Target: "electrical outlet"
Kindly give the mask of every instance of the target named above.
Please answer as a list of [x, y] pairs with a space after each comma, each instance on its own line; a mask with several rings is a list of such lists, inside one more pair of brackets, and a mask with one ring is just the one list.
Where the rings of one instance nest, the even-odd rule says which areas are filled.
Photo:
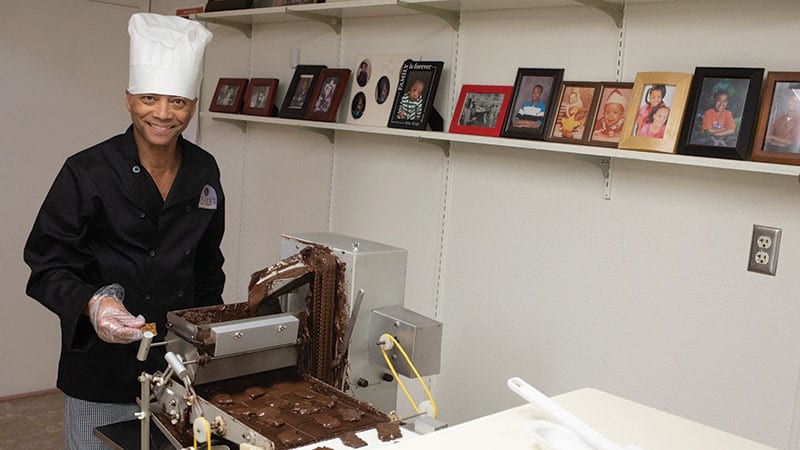
[[754, 225], [751, 243], [748, 266], [749, 271], [757, 272], [772, 275], [776, 274], [781, 233], [781, 229], [759, 225]]

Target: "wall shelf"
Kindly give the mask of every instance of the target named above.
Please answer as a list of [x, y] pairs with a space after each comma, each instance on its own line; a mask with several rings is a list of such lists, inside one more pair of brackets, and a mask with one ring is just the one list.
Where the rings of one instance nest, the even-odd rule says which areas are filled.
[[329, 122], [318, 122], [303, 120], [221, 113], [202, 112], [200, 117], [209, 117], [215, 120], [237, 123], [244, 130], [242, 123], [259, 123], [288, 126], [317, 132], [328, 137], [332, 143], [335, 139], [335, 131], [405, 137], [439, 146], [448, 157], [451, 143], [485, 145], [569, 154], [577, 156], [597, 158], [599, 167], [603, 168], [603, 160], [607, 160], [622, 159], [749, 172], [800, 177], [800, 166], [701, 157], [673, 154], [637, 151], [602, 147], [498, 137], [491, 137], [441, 132], [412, 130]]

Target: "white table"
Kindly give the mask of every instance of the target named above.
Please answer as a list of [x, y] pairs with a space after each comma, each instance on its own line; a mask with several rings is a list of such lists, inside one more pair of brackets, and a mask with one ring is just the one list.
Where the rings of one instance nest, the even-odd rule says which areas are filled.
[[[553, 397], [555, 401], [593, 428], [619, 445], [637, 445], [644, 450], [776, 450], [767, 446], [597, 390], [588, 387]], [[402, 440], [391, 445], [392, 450], [490, 449], [515, 450], [537, 450], [535, 442], [527, 430], [527, 424], [534, 420], [545, 418], [537, 407], [528, 404], [470, 421], [429, 434]]]

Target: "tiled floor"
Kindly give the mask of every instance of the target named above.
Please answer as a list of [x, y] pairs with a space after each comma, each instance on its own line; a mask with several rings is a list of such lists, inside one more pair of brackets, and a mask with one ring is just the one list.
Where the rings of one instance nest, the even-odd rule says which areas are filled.
[[30, 450], [37, 449], [63, 449], [63, 401], [61, 392], [54, 392], [35, 396], [4, 401], [0, 403], [0, 449]]

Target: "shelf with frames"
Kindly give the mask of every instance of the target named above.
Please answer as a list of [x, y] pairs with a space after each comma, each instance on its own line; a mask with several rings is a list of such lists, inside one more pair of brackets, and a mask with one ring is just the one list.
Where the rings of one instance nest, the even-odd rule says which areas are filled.
[[347, 132], [404, 137], [431, 144], [440, 148], [449, 157], [451, 143], [486, 145], [546, 152], [564, 153], [588, 159], [601, 168], [605, 182], [605, 198], [610, 200], [610, 185], [613, 172], [613, 160], [618, 159], [631, 160], [748, 172], [798, 177], [800, 180], [800, 166], [702, 157], [674, 154], [628, 150], [605, 147], [570, 144], [499, 137], [491, 137], [443, 132], [411, 130], [331, 122], [321, 122], [273, 117], [266, 117], [237, 114], [202, 112], [200, 117], [207, 117], [219, 121], [231, 122], [245, 131], [248, 123], [260, 123], [295, 127], [324, 135], [331, 144], [335, 142], [336, 132]]
[[494, 0], [490, 1], [472, 0], [344, 0], [320, 3], [202, 13], [194, 15], [195, 19], [233, 27], [240, 30], [248, 36], [252, 37], [252, 26], [258, 24], [307, 20], [317, 21], [329, 25], [336, 33], [341, 33], [342, 19], [413, 14], [429, 14], [440, 18], [445, 21], [455, 30], [460, 29], [460, 12], [567, 6], [586, 6], [597, 9], [610, 17], [618, 28], [622, 27], [625, 3], [646, 3], [669, 1], [667, 0], [618, 0]]

